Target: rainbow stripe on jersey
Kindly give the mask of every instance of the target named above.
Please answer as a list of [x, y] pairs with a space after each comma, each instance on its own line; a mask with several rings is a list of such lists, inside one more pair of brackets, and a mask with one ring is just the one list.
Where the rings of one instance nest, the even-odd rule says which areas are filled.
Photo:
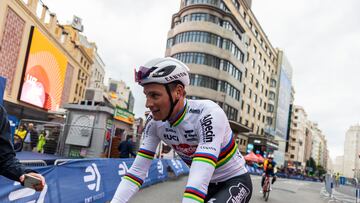
[[200, 203], [203, 203], [206, 196], [206, 194], [199, 190], [195, 188], [191, 187], [186, 187], [186, 189], [184, 193], [184, 198], [188, 198], [196, 201]]
[[143, 183], [143, 180], [140, 178], [130, 173], [126, 173], [128, 174], [125, 174], [123, 178], [127, 180], [128, 180], [136, 185], [140, 188]]
[[154, 158], [155, 152], [150, 151], [142, 148], [140, 148], [137, 154], [138, 155], [144, 158], [152, 160]]
[[234, 140], [233, 135], [232, 135], [229, 143], [222, 149], [221, 150], [218, 159], [217, 163], [216, 168], [218, 168], [222, 166], [228, 162], [233, 156], [236, 153], [237, 149], [237, 145]]

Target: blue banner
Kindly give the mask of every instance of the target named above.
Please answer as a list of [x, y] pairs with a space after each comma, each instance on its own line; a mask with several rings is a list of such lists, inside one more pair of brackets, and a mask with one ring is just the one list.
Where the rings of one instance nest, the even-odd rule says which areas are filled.
[[184, 174], [188, 174], [189, 172], [189, 168], [185, 163], [185, 162], [179, 159], [170, 159], [172, 160], [166, 159], [167, 166], [169, 166], [172, 170], [176, 176], [178, 176]]
[[0, 76], [0, 105], [3, 105], [3, 97], [6, 85], [6, 78]]
[[[134, 159], [87, 159], [70, 161], [54, 166], [34, 168], [45, 177], [47, 185], [42, 192], [35, 192], [34, 190], [22, 187], [18, 182], [11, 181], [5, 178], [0, 176], [0, 202], [4, 203], [11, 202], [36, 202], [40, 203], [47, 202], [73, 202], [83, 202], [87, 203], [94, 202], [103, 202], [110, 201], [113, 196], [122, 177], [126, 173], [133, 163]], [[155, 159], [152, 164], [142, 187], [145, 187], [163, 181], [167, 180], [168, 177], [166, 161]]]

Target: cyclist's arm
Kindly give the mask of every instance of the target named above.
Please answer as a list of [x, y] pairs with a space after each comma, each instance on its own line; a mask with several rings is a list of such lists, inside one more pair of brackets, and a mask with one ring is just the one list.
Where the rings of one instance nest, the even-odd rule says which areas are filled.
[[123, 176], [121, 181], [115, 193], [111, 203], [124, 203], [128, 202], [131, 197], [137, 192], [146, 178], [146, 174], [151, 164], [155, 154], [156, 148], [160, 140], [156, 134], [156, 127], [151, 121], [146, 124], [143, 135], [143, 141], [132, 165], [128, 172]]
[[228, 122], [226, 116], [221, 109], [216, 109], [209, 112], [205, 112], [201, 115], [199, 124], [197, 132], [199, 136], [199, 144], [195, 153], [193, 157], [188, 180], [185, 190], [183, 199], [182, 203], [194, 203], [203, 202], [206, 196], [208, 188], [209, 183], [212, 177], [215, 170], [220, 152], [221, 144], [223, 141], [225, 133], [230, 133], [232, 131], [226, 132], [226, 122]]

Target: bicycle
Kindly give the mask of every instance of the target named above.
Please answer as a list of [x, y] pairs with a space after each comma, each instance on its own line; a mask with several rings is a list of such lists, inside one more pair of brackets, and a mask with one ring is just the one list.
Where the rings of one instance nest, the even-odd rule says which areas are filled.
[[266, 201], [268, 200], [270, 192], [270, 176], [266, 174], [265, 177], [265, 179], [263, 187], [263, 197], [265, 200]]
[[16, 135], [14, 135], [14, 139], [13, 143], [14, 151], [16, 152], [20, 152], [22, 150], [23, 146], [23, 141], [20, 136]]

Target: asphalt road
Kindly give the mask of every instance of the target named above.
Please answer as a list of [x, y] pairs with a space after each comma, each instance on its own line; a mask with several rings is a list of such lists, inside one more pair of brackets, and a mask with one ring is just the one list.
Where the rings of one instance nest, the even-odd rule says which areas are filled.
[[[355, 202], [355, 198], [347, 194], [342, 193], [338, 190], [334, 192], [331, 198], [324, 188], [324, 183], [319, 183], [278, 178], [278, 181], [273, 185], [268, 202], [273, 203], [325, 203], [342, 202], [346, 203]], [[134, 196], [130, 203], [177, 203], [181, 202], [183, 193], [187, 180], [187, 176], [182, 176], [182, 177], [148, 187], [141, 190]], [[253, 188], [253, 194], [250, 202], [255, 203], [265, 202], [260, 191], [260, 186], [261, 176], [252, 176]]]

